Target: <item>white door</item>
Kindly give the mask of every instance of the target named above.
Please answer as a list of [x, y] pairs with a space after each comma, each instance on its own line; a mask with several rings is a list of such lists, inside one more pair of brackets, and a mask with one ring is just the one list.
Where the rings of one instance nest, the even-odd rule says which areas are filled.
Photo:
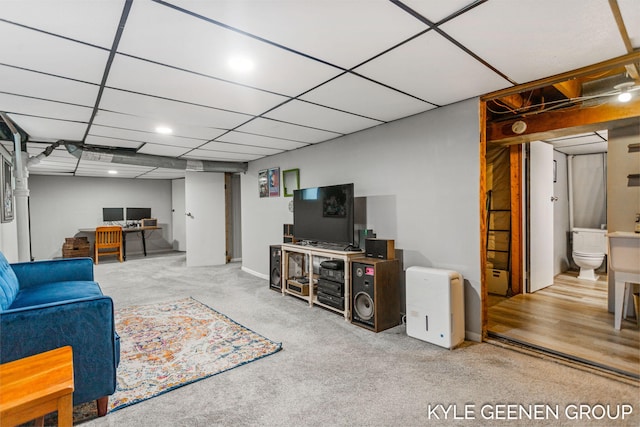
[[203, 266], [220, 265], [226, 263], [225, 226], [225, 204], [224, 173], [186, 171], [185, 180], [185, 193], [187, 266]]
[[529, 254], [530, 263], [529, 292], [534, 292], [553, 284], [554, 241], [553, 234], [554, 225], [553, 218], [553, 147], [549, 144], [539, 141], [530, 143], [529, 174]]
[[173, 237], [173, 249], [177, 251], [186, 251], [186, 226], [185, 193], [185, 179], [176, 179], [172, 181], [172, 215]]

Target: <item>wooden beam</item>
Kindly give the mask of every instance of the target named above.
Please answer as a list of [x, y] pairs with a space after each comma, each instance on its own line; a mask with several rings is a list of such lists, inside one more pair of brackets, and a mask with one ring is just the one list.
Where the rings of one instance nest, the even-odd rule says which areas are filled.
[[487, 113], [486, 102], [480, 100], [479, 107], [480, 140], [479, 147], [480, 153], [479, 157], [480, 161], [479, 193], [480, 239], [480, 270], [481, 274], [480, 281], [481, 312], [482, 340], [486, 340], [488, 336], [487, 326], [488, 318], [487, 314], [488, 292], [486, 280], [486, 268], [487, 262], [486, 241], [487, 221], [486, 212], [486, 193], [487, 189], [486, 178], [486, 127]]
[[[487, 124], [487, 136], [487, 143], [513, 144], [545, 139], [560, 136], [556, 131], [567, 133], [575, 132], [577, 130], [582, 131], [597, 130], [603, 127], [607, 127], [610, 122], [640, 117], [640, 97], [636, 97], [627, 103], [607, 103], [592, 107], [576, 108], [561, 110], [556, 110], [525, 117], [516, 118], [500, 122], [492, 122]], [[512, 126], [515, 121], [524, 121], [528, 127], [522, 134], [513, 133]]]
[[[628, 53], [634, 52], [634, 49], [627, 31], [617, 0], [609, 0], [609, 4], [618, 28], [621, 37]], [[636, 80], [640, 80], [640, 74], [636, 64], [632, 63], [625, 66], [626, 70], [630, 77]]]
[[617, 67], [622, 67], [640, 61], [640, 51], [621, 56], [582, 68], [526, 83], [486, 94], [479, 99], [486, 101], [492, 100], [510, 95], [517, 94], [522, 92], [541, 88], [569, 80], [575, 78], [586, 77], [590, 75], [601, 73]]
[[576, 98], [582, 95], [582, 87], [581, 82], [577, 79], [572, 79], [552, 85], [560, 92], [565, 96], [570, 99]]
[[509, 155], [510, 159], [510, 199], [511, 221], [511, 240], [510, 244], [511, 252], [510, 278], [511, 287], [513, 294], [517, 294], [522, 293], [523, 288], [522, 231], [522, 147], [521, 144], [509, 146], [510, 151]]

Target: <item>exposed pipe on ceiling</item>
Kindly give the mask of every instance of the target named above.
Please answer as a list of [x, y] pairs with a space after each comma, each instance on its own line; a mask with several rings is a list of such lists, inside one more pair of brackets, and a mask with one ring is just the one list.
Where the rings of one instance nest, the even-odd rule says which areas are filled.
[[79, 143], [62, 142], [70, 154], [79, 159], [91, 161], [99, 161], [109, 163], [115, 163], [151, 167], [210, 172], [229, 172], [233, 173], [246, 172], [248, 168], [248, 163], [244, 162], [232, 162], [199, 160], [183, 159], [139, 153], [132, 151], [113, 149], [106, 147], [96, 146]]

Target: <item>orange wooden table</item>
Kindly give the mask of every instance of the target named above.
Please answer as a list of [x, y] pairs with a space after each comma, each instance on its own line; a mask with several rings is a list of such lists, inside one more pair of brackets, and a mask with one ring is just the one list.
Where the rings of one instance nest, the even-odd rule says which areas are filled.
[[44, 415], [58, 410], [58, 426], [73, 426], [73, 404], [72, 399], [74, 388], [72, 350], [71, 346], [67, 346], [0, 365], [0, 423], [1, 427], [17, 425], [37, 418], [36, 426], [42, 426], [44, 422]]

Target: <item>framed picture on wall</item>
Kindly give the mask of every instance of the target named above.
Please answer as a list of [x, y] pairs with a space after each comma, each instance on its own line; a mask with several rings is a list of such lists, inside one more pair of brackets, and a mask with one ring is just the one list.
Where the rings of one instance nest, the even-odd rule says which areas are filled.
[[264, 197], [269, 197], [269, 190], [268, 171], [266, 170], [260, 170], [258, 173], [258, 178], [259, 194], [261, 198]]
[[4, 157], [2, 160], [2, 168], [0, 180], [0, 193], [2, 205], [0, 218], [2, 223], [12, 221], [14, 217], [14, 203], [12, 187], [12, 166]]
[[269, 194], [270, 197], [278, 197], [280, 194], [280, 168], [272, 168], [268, 170]]

